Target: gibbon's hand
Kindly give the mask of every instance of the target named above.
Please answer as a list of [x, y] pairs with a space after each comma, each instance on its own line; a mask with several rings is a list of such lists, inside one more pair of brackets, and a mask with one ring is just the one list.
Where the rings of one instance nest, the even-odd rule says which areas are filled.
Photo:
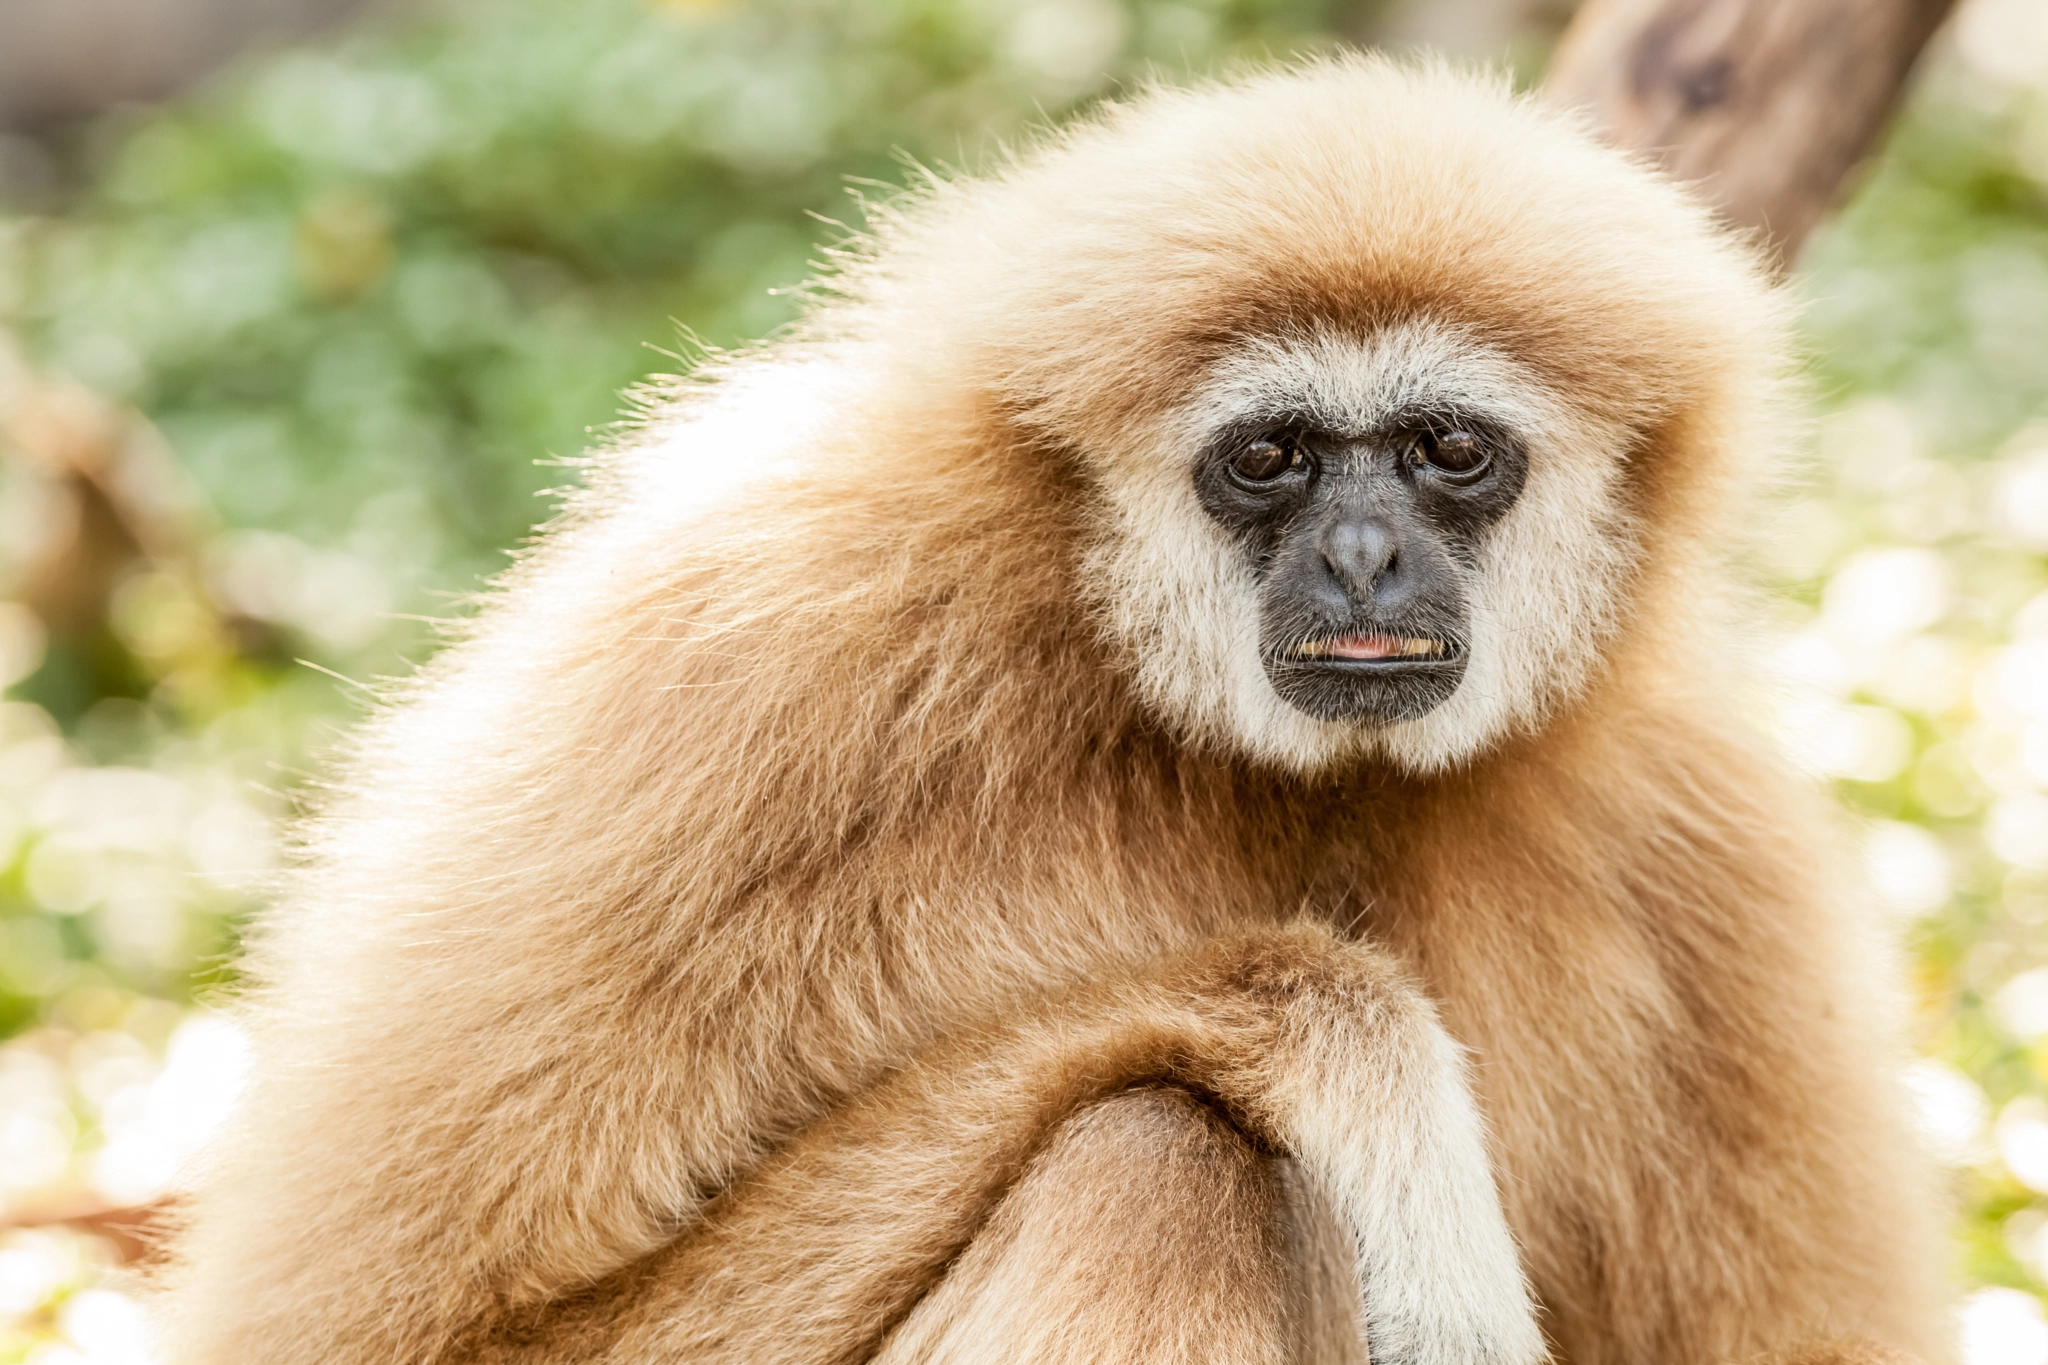
[[1027, 1174], [1054, 1128], [1084, 1108], [1140, 1084], [1178, 1086], [1214, 1100], [1246, 1134], [1295, 1159], [1350, 1233], [1365, 1333], [1375, 1365], [1529, 1365], [1546, 1354], [1498, 1199], [1458, 1053], [1427, 1002], [1384, 954], [1306, 924], [1227, 937], [1152, 974], [1051, 1002], [1026, 1018], [956, 1037], [810, 1129], [710, 1207], [701, 1223], [669, 1247], [568, 1303], [546, 1304], [478, 1349], [479, 1360], [727, 1361], [774, 1365], [865, 1359], [975, 1239], [1004, 1194]]

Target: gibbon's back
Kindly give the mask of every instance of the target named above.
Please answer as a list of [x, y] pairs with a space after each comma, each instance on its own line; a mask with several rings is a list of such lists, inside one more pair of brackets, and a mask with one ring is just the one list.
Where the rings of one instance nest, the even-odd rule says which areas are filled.
[[[1359, 1322], [1409, 1365], [1528, 1365], [1542, 1350], [1522, 1269], [1568, 1356], [1697, 1365], [1829, 1342], [1938, 1350], [1920, 1178], [1888, 1084], [1863, 951], [1830, 886], [1825, 824], [1735, 716], [1721, 564], [1778, 440], [1784, 309], [1755, 258], [1677, 189], [1497, 82], [1355, 58], [1110, 106], [980, 181], [936, 183], [887, 207], [792, 336], [680, 385], [492, 594], [472, 628], [362, 731], [286, 897], [252, 939], [253, 1076], [239, 1115], [199, 1176], [168, 1279], [173, 1361], [847, 1360], [1009, 1318], [960, 1306], [990, 1295], [1105, 1360], [1144, 1359], [1150, 1344], [1003, 1266], [1061, 1261], [1028, 1208], [1086, 1212], [1100, 1179], [1171, 1228], [1271, 1228], [1282, 1204], [1261, 1153], [1290, 1152], [1349, 1239]], [[1307, 1331], [1279, 1238], [1245, 1235], [1243, 1288], [1147, 1269], [1144, 1307], [1283, 1344]], [[1163, 1083], [1212, 1097], [1230, 1122], [1186, 1104], [1103, 1109], [1118, 1088]], [[1155, 1252], [1081, 1220], [1078, 1263], [1135, 1264]], [[1398, 529], [1423, 607], [1381, 603]]]

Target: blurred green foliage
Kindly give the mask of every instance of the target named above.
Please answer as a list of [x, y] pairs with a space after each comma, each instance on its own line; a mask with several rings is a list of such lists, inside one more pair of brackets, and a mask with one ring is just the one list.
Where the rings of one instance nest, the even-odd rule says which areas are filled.
[[[233, 1077], [233, 1033], [195, 1010], [262, 889], [294, 791], [363, 694], [343, 680], [399, 674], [434, 647], [426, 617], [453, 615], [536, 522], [635, 382], [788, 323], [819, 243], [859, 217], [849, 186], [901, 183], [914, 163], [974, 166], [1020, 131], [1136, 80], [1327, 47], [1370, 21], [1372, 6], [1308, 0], [736, 0], [505, 0], [423, 6], [310, 48], [266, 55], [173, 108], [114, 116], [94, 132], [86, 188], [58, 212], [0, 214], [0, 683], [0, 1040], [0, 1213], [155, 1195]], [[2048, 1274], [2048, 971], [2048, 776], [2048, 32], [2032, 0], [1969, 0], [1868, 181], [1802, 265], [1818, 422], [1814, 470], [1786, 496], [1765, 553], [1779, 593], [1785, 739], [1858, 817], [1874, 889], [1908, 942], [1921, 1059], [1910, 1079], [1964, 1202], [1963, 1269], [1970, 1282], [2037, 1293]], [[87, 1233], [0, 1235], [0, 1365], [67, 1339], [93, 1359], [120, 1357], [139, 1329], [99, 1279], [109, 1244]], [[2034, 1299], [1974, 1299], [1964, 1329], [1971, 1365], [2048, 1363], [2048, 1324]]]

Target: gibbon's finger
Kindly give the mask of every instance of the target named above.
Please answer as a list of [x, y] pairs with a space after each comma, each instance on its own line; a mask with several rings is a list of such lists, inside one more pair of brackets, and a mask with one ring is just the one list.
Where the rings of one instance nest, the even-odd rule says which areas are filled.
[[1344, 1221], [1353, 1243], [1366, 1334], [1381, 1365], [1528, 1365], [1546, 1353], [1496, 1194], [1459, 1054], [1427, 1003], [1382, 954], [1307, 925], [1233, 936], [1143, 979], [1050, 1004], [1021, 1021], [953, 1040], [824, 1120], [712, 1206], [697, 1230], [569, 1305], [555, 1304], [536, 1314], [534, 1326], [500, 1335], [482, 1360], [724, 1361], [794, 1365], [863, 1359], [961, 1253], [1058, 1124], [1086, 1105], [1139, 1084], [1170, 1083], [1213, 1098], [1247, 1133], [1294, 1157]]

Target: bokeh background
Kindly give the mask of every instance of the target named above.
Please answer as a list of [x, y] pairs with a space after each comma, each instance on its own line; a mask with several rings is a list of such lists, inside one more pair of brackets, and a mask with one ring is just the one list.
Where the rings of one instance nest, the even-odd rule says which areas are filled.
[[[788, 323], [819, 243], [917, 164], [973, 167], [1018, 131], [1145, 80], [1363, 41], [1496, 61], [1533, 83], [1569, 0], [415, 0], [12, 0], [0, 5], [0, 1069], [0, 1363], [145, 1362], [149, 1344], [127, 1275], [142, 1219], [235, 1094], [243, 1042], [219, 1013], [237, 935], [280, 855], [280, 830], [377, 680], [406, 673], [537, 521], [636, 383]], [[1871, 908], [1901, 941], [1913, 1006], [1912, 1090], [1955, 1193], [1960, 1348], [1968, 1365], [2048, 1365], [2048, 453], [2048, 3], [1967, 0], [1930, 53], [1885, 148], [1797, 270], [1814, 418], [1809, 467], [1774, 502], [1757, 566], [1773, 590], [1777, 713], [1789, 751], [1836, 791], [1868, 867]]]

